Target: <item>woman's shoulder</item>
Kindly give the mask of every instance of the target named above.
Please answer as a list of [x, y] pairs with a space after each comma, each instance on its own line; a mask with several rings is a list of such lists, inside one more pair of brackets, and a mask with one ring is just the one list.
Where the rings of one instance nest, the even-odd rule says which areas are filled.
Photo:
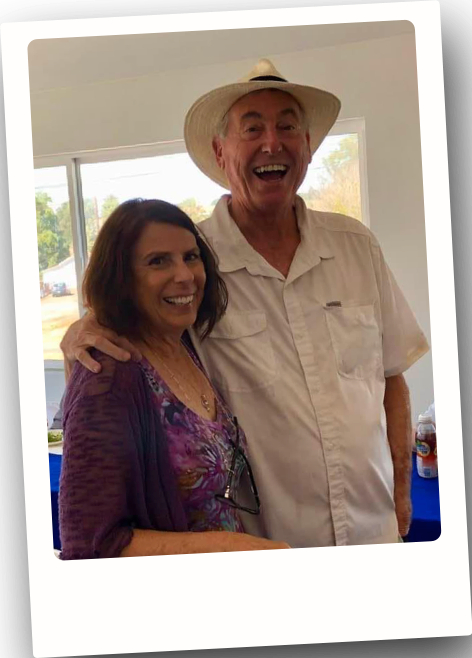
[[131, 360], [124, 362], [118, 361], [94, 348], [90, 353], [93, 358], [101, 365], [100, 373], [93, 373], [77, 361], [74, 366], [67, 387], [69, 395], [74, 397], [78, 395], [87, 396], [103, 395], [108, 393], [129, 396], [133, 388], [142, 378], [142, 372], [138, 362]]

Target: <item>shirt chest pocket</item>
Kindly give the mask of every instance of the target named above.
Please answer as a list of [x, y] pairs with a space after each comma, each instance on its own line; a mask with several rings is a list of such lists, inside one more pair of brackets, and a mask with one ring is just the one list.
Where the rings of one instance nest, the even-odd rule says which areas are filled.
[[325, 306], [324, 311], [339, 374], [346, 377], [356, 379], [365, 379], [375, 374], [382, 367], [382, 347], [381, 334], [376, 318], [373, 304], [361, 304], [351, 303], [344, 306]]
[[216, 384], [223, 390], [234, 392], [246, 392], [271, 385], [274, 380], [276, 373], [275, 360], [265, 313], [257, 311], [236, 313], [227, 313], [215, 327], [207, 340], [207, 353], [210, 364], [210, 373]]

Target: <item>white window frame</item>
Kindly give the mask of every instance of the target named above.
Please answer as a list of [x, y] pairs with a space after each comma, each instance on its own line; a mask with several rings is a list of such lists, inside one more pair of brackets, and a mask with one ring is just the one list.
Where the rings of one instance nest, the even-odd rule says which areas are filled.
[[[175, 154], [180, 153], [186, 153], [185, 143], [183, 139], [145, 144], [133, 146], [125, 146], [38, 156], [34, 158], [34, 169], [64, 166], [66, 167], [72, 229], [72, 240], [78, 286], [78, 293], [79, 317], [83, 316], [85, 312], [82, 298], [81, 283], [88, 260], [80, 169], [81, 165], [122, 160], [126, 160]], [[329, 135], [358, 134], [359, 163], [360, 173], [362, 220], [366, 226], [370, 227], [369, 204], [367, 176], [365, 123], [365, 118], [339, 119], [330, 130]], [[63, 362], [56, 360], [44, 360], [45, 370], [64, 370]]]

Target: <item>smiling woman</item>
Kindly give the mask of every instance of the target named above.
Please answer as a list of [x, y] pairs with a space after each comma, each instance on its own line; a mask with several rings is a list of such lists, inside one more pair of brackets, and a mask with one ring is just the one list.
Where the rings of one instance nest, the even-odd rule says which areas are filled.
[[133, 267], [136, 284], [136, 302], [151, 327], [158, 328], [162, 333], [180, 328], [184, 330], [196, 322], [199, 307], [203, 299], [206, 276], [200, 250], [193, 234], [177, 226], [153, 223], [145, 227], [136, 245]]
[[[183, 328], [188, 328], [195, 323], [195, 328], [202, 331], [203, 338], [210, 332], [219, 317], [225, 312], [227, 295], [225, 285], [217, 273], [215, 260], [211, 251], [188, 216], [177, 207], [163, 201], [134, 199], [121, 204], [110, 216], [102, 228], [95, 244], [83, 281], [84, 300], [87, 307], [93, 311], [99, 323], [108, 327], [117, 333], [142, 342], [150, 331], [159, 333], [161, 327], [154, 328], [156, 292], [164, 287], [169, 296], [199, 292], [198, 305], [194, 304], [195, 317]], [[161, 309], [164, 301], [161, 295]]]
[[222, 398], [216, 393], [194, 351], [186, 330], [193, 326], [202, 341], [226, 310], [227, 294], [212, 253], [190, 219], [178, 208], [162, 201], [134, 199], [114, 210], [98, 234], [84, 279], [83, 292], [87, 306], [101, 324], [133, 341], [142, 355], [141, 360], [121, 363], [94, 351], [94, 358], [101, 364], [100, 374], [93, 374], [77, 362], [69, 380], [64, 405], [64, 447], [60, 489], [60, 527], [63, 559], [94, 558], [182, 553], [287, 548], [286, 544], [249, 536], [243, 532], [241, 513], [259, 513], [259, 498], [247, 458], [246, 438]]

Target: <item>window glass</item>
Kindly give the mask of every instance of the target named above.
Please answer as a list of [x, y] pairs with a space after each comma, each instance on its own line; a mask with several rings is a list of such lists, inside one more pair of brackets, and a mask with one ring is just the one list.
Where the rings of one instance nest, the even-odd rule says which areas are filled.
[[315, 154], [309, 168], [304, 182], [298, 191], [311, 209], [340, 213], [362, 220], [358, 138], [357, 134], [329, 135]]
[[66, 166], [35, 169], [35, 188], [39, 273], [39, 287], [41, 302], [43, 341], [44, 360], [63, 360], [59, 344], [68, 326], [79, 317], [77, 293], [77, 283], [72, 242], [72, 235]]
[[174, 154], [81, 165], [81, 176], [86, 226], [87, 248], [89, 254], [100, 227], [115, 207], [124, 201], [136, 197], [161, 199], [177, 205], [183, 210], [197, 223], [210, 215], [219, 197], [227, 191], [207, 178], [194, 164], [187, 153]]

